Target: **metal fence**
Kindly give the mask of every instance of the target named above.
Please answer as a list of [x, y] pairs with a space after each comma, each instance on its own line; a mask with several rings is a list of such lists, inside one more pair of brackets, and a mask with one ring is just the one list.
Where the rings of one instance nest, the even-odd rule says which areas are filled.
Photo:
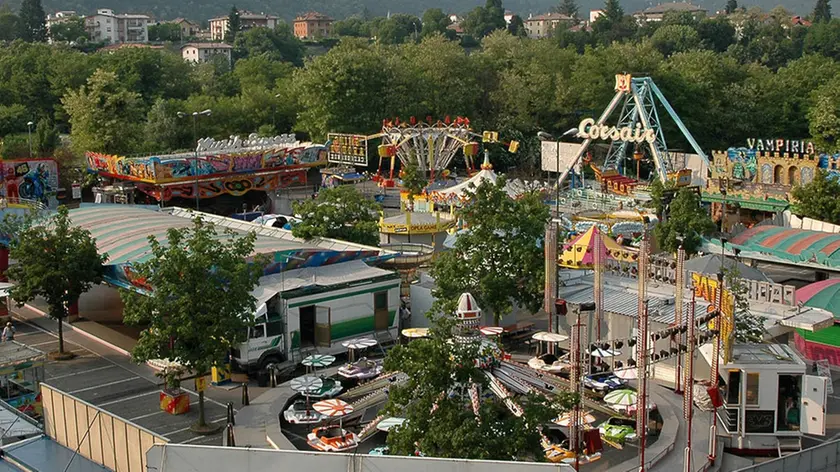
[[840, 440], [834, 440], [799, 452], [741, 469], [734, 472], [782, 472], [786, 471], [819, 472], [831, 472], [840, 471]]

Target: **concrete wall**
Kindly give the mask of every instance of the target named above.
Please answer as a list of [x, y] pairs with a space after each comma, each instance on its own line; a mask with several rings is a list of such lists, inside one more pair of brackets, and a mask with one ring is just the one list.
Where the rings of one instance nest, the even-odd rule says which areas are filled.
[[570, 472], [574, 470], [571, 466], [563, 464], [511, 462], [388, 456], [377, 456], [299, 451], [281, 451], [266, 449], [252, 449], [168, 444], [154, 446], [147, 454], [148, 468], [157, 472], [180, 472], [184, 471], [227, 472], [234, 470], [241, 472], [272, 472], [280, 470], [293, 470], [327, 472], [378, 472], [389, 471], [412, 472], [508, 472], [514, 468], [518, 472]]
[[840, 440], [834, 440], [800, 452], [737, 470], [736, 472], [774, 472], [797, 471], [822, 472], [832, 472], [840, 470]]

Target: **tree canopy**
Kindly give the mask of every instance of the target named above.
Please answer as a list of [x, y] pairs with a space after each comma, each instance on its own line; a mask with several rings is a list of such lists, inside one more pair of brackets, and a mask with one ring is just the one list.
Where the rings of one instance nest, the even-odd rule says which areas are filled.
[[812, 15], [813, 23], [826, 22], [831, 19], [831, 9], [830, 0], [817, 0]]
[[42, 297], [48, 305], [48, 315], [57, 321], [59, 341], [58, 355], [64, 355], [63, 320], [68, 316], [68, 307], [77, 302], [80, 295], [89, 290], [92, 285], [101, 283], [103, 275], [103, 265], [107, 259], [107, 255], [99, 253], [94, 239], [87, 230], [73, 224], [66, 207], [60, 206], [57, 211], [49, 220], [25, 225], [20, 233], [16, 243], [11, 245], [11, 259], [16, 261], [8, 271], [9, 276], [15, 283], [11, 291], [11, 297], [20, 305], [30, 301], [37, 297]]
[[668, 217], [654, 227], [654, 234], [658, 245], [662, 250], [674, 253], [679, 248], [680, 238], [687, 254], [691, 255], [697, 253], [702, 242], [702, 238], [710, 234], [715, 229], [715, 225], [710, 216], [708, 210], [703, 207], [698, 193], [688, 188], [683, 187], [677, 189], [666, 213]]
[[40, 0], [22, 0], [18, 17], [19, 17], [18, 25], [20, 33], [19, 34], [21, 39], [28, 42], [43, 42], [47, 40], [46, 16]]
[[294, 207], [295, 214], [300, 215], [302, 222], [292, 225], [293, 235], [307, 240], [319, 237], [333, 238], [371, 246], [378, 246], [379, 236], [379, 205], [364, 197], [354, 186], [344, 185], [329, 189], [323, 189], [315, 199], [295, 202]]
[[793, 206], [793, 214], [835, 224], [840, 224], [840, 200], [838, 196], [840, 192], [840, 181], [822, 170], [818, 170], [813, 180], [804, 186], [797, 186], [793, 188], [792, 195], [794, 199]]
[[[253, 314], [256, 307], [252, 292], [262, 274], [263, 258], [257, 257], [248, 262], [253, 253], [256, 237], [253, 232], [241, 237], [229, 231], [224, 238], [218, 237], [214, 225], [196, 217], [191, 227], [169, 229], [164, 242], [150, 235], [151, 257], [146, 261], [134, 264], [131, 270], [152, 289], [147, 293], [125, 290], [120, 293], [125, 304], [124, 315], [126, 323], [145, 327], [132, 353], [133, 359], [139, 363], [154, 359], [167, 359], [175, 361], [194, 375], [205, 376], [214, 364], [223, 362], [231, 347], [245, 340], [246, 327], [253, 323]], [[199, 418], [195, 428], [200, 431], [207, 428], [204, 413], [204, 393], [199, 391]], [[175, 379], [167, 378], [168, 387], [174, 387]]]
[[530, 192], [514, 200], [505, 191], [505, 179], [501, 176], [495, 184], [486, 181], [476, 188], [467, 190], [468, 203], [458, 211], [458, 217], [463, 220], [466, 230], [460, 233], [453, 249], [442, 253], [433, 263], [431, 274], [436, 283], [435, 298], [454, 301], [464, 292], [472, 293], [485, 311], [489, 310], [497, 321], [511, 312], [514, 302], [534, 313], [541, 307], [544, 291], [544, 252], [542, 248], [546, 225], [549, 220], [549, 210], [538, 192]]

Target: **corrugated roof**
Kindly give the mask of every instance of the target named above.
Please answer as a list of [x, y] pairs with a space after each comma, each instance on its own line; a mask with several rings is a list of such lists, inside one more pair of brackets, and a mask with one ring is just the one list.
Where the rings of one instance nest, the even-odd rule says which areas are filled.
[[71, 472], [109, 472], [108, 468], [95, 463], [72, 450], [65, 447], [45, 436], [38, 437], [7, 446], [3, 449], [9, 459], [22, 465], [25, 469], [46, 472], [56, 472], [60, 471]]
[[[632, 317], [638, 316], [638, 297], [637, 293], [624, 290], [617, 290], [604, 286], [604, 311]], [[675, 323], [675, 305], [672, 298], [668, 298], [653, 296], [648, 296], [649, 320], [667, 324]], [[588, 284], [577, 284], [560, 288], [558, 297], [565, 300], [569, 303], [577, 304], [593, 301], [593, 286]], [[697, 301], [696, 313], [705, 313], [708, 303]], [[687, 313], [690, 307], [689, 302], [683, 302], [683, 313]]]

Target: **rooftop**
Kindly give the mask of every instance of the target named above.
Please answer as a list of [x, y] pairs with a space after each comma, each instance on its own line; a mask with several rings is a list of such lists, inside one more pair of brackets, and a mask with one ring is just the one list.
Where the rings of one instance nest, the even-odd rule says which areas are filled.
[[532, 16], [524, 20], [525, 22], [534, 21], [557, 21], [572, 20], [572, 18], [566, 15], [558, 13], [549, 13], [545, 14]]
[[324, 21], [332, 21], [333, 19], [327, 15], [317, 12], [307, 12], [297, 16], [294, 21], [319, 21], [317, 20]]
[[195, 47], [199, 49], [230, 49], [234, 48], [230, 45], [225, 43], [186, 43], [181, 49], [189, 47]]
[[699, 6], [683, 2], [672, 2], [668, 3], [664, 3], [650, 7], [637, 13], [638, 14], [663, 14], [670, 11], [683, 12], [706, 12], [707, 10]]
[[743, 364], [764, 364], [768, 363], [783, 364], [798, 364], [802, 362], [798, 356], [787, 345], [777, 344], [734, 344], [732, 350], [732, 363]]
[[[110, 469], [95, 463], [72, 450], [62, 446], [48, 437], [42, 436], [19, 442], [3, 448], [6, 456], [2, 462], [3, 466], [0, 470], [30, 470], [48, 472], [56, 472], [60, 471], [71, 472], [106, 472]], [[20, 464], [22, 469], [5, 467], [10, 462]]]
[[[243, 10], [239, 12], [240, 20], [274, 19], [275, 20], [279, 19], [279, 16], [272, 15], [263, 13], [255, 13]], [[220, 20], [226, 20], [230, 17], [226, 15], [213, 18], [209, 21]]]
[[763, 225], [750, 228], [732, 239], [731, 244], [739, 248], [743, 251], [752, 251], [772, 255], [793, 262], [812, 262], [835, 267], [840, 266], [840, 234], [797, 229], [771, 225]]

